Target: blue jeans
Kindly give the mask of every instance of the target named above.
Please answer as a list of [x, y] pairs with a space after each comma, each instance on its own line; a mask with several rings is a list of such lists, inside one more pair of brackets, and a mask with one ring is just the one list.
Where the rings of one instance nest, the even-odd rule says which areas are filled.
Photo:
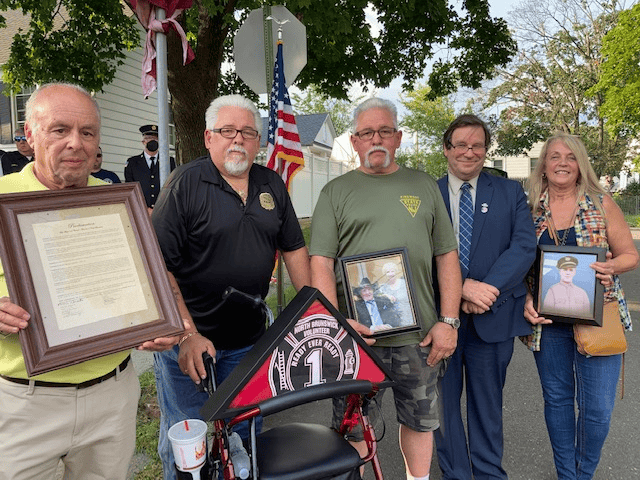
[[[164, 480], [176, 480], [173, 452], [168, 435], [169, 428], [176, 423], [191, 418], [202, 419], [199, 412], [210, 396], [205, 392], [198, 392], [195, 385], [188, 375], [183, 374], [180, 370], [178, 363], [179, 347], [175, 345], [172, 349], [154, 354], [154, 368], [156, 380], [158, 402], [161, 412], [158, 452], [162, 462]], [[218, 384], [222, 383], [239, 363], [245, 355], [253, 346], [248, 346], [240, 349], [230, 350], [216, 350], [216, 372]], [[248, 422], [243, 422], [233, 428], [245, 442], [249, 437]], [[262, 420], [260, 416], [256, 420], [257, 433], [261, 430]]]
[[[545, 419], [553, 451], [555, 464], [559, 480], [587, 480], [592, 478], [599, 461], [602, 448], [608, 433], [616, 395], [616, 390], [621, 364], [621, 355], [595, 357], [586, 357], [578, 352], [574, 339], [572, 325], [557, 323], [542, 327], [541, 350], [534, 353], [543, 391]], [[578, 407], [578, 416], [576, 421], [575, 406], [576, 402]]]

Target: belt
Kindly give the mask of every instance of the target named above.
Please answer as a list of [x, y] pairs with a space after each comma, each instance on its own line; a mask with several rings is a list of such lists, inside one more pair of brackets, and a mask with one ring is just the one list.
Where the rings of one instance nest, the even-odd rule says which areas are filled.
[[[37, 380], [33, 381], [36, 387], [73, 387], [77, 389], [84, 389], [98, 384], [115, 376], [118, 370], [123, 371], [129, 364], [131, 357], [129, 354], [117, 368], [100, 377], [95, 378], [78, 384], [72, 383], [49, 382]], [[31, 381], [28, 379], [9, 377], [0, 374], [0, 378], [15, 383], [23, 385], [29, 385]]]

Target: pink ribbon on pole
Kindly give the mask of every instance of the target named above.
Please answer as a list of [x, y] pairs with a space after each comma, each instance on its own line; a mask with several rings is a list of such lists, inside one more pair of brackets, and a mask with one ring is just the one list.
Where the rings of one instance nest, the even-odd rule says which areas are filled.
[[[147, 31], [144, 54], [142, 65], [142, 76], [141, 83], [144, 96], [147, 99], [156, 88], [156, 60], [155, 37], [157, 32], [168, 34], [172, 28], [180, 37], [183, 50], [183, 65], [190, 63], [196, 56], [187, 41], [185, 33], [181, 26], [176, 20], [182, 11], [191, 6], [192, 0], [127, 0], [142, 25]], [[163, 20], [156, 19], [156, 10], [154, 6], [165, 10], [167, 18]]]

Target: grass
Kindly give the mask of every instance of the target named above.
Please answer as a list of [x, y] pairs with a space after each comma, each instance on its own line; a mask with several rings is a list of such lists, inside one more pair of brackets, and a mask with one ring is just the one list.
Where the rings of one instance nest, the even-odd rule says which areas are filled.
[[143, 468], [135, 474], [134, 479], [139, 480], [156, 480], [162, 478], [162, 467], [160, 459], [157, 453], [160, 417], [160, 411], [157, 402], [155, 379], [153, 371], [148, 371], [140, 375], [139, 379], [141, 386], [141, 396], [138, 404], [136, 438], [136, 453], [142, 455], [147, 461]]
[[640, 227], [640, 215], [625, 215], [625, 219], [628, 225], [633, 228], [634, 227]]
[[[155, 379], [153, 371], [148, 371], [140, 375], [141, 395], [138, 406], [136, 436], [136, 453], [145, 459], [145, 466], [133, 475], [135, 480], [157, 480], [162, 478], [162, 466], [157, 451], [160, 417], [160, 412], [157, 402]], [[301, 219], [300, 221], [306, 245], [310, 244], [310, 219]], [[288, 277], [285, 282], [284, 301], [285, 305], [295, 297], [296, 291], [292, 285], [287, 285]], [[277, 296], [273, 294], [267, 297], [266, 302], [274, 313], [277, 307]]]

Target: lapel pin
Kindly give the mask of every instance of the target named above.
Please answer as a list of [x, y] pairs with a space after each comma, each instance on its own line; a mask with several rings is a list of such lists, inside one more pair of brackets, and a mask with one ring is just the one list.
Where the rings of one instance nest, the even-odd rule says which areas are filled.
[[486, 203], [482, 203], [481, 208], [481, 212], [484, 214], [488, 212], [488, 204]]

